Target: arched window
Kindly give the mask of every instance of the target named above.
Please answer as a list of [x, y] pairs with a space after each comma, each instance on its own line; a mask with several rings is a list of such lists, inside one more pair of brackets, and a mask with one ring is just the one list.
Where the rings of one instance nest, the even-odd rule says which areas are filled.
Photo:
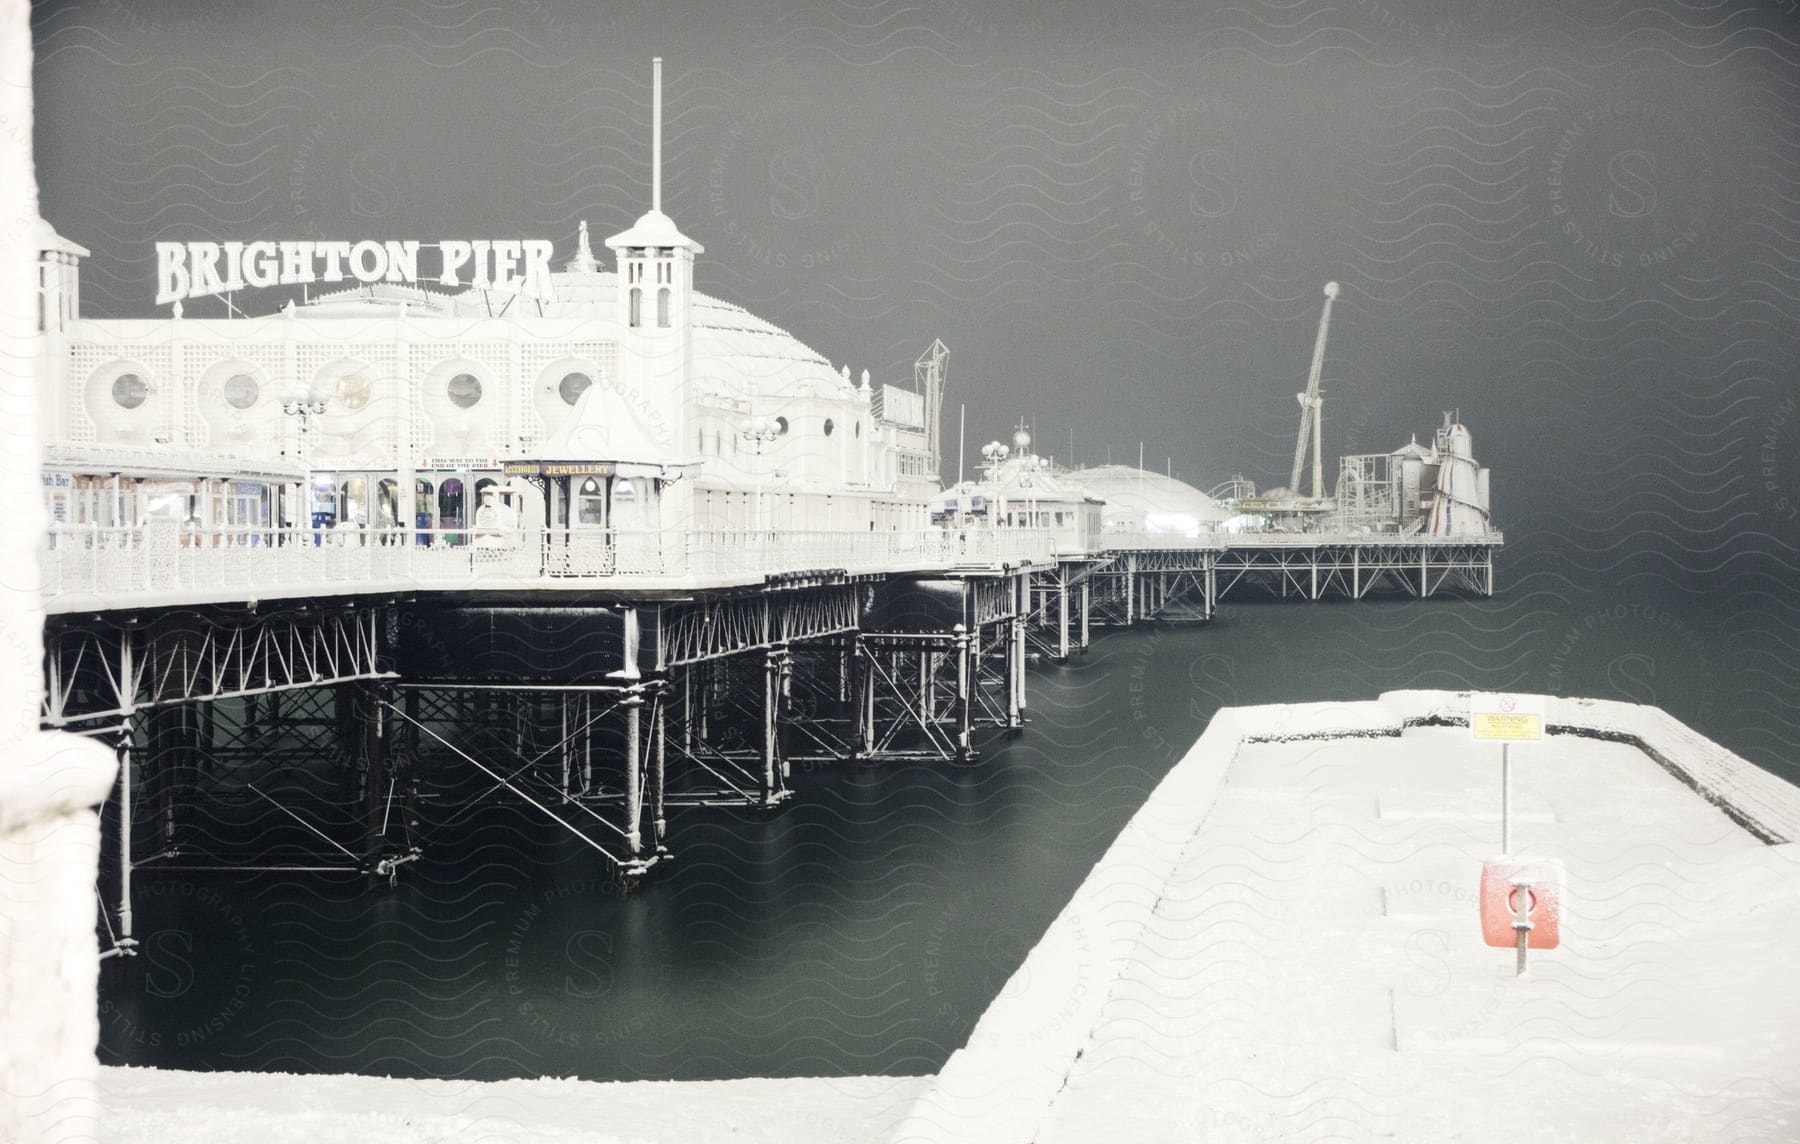
[[376, 527], [386, 530], [395, 528], [399, 523], [399, 487], [397, 482], [392, 479], [383, 479], [378, 483], [377, 490], [375, 523]]
[[[434, 487], [433, 482], [421, 478], [415, 480], [415, 490], [413, 511], [414, 517], [410, 523], [419, 528], [428, 529], [432, 527], [435, 503]], [[429, 545], [433, 538], [428, 535], [422, 535], [417, 538], [418, 544]]]
[[642, 293], [641, 288], [633, 287], [630, 292], [629, 299], [629, 309], [628, 322], [629, 326], [635, 328], [641, 326], [641, 315]]
[[592, 477], [588, 477], [580, 486], [577, 495], [577, 524], [585, 526], [599, 526], [605, 524], [605, 502], [604, 493], [600, 482]]
[[442, 480], [438, 492], [438, 525], [440, 529], [453, 529], [462, 527], [464, 523], [464, 492], [462, 480], [453, 477]]
[[823, 431], [825, 436], [829, 437], [833, 434], [835, 427], [834, 421], [828, 417], [823, 424]]
[[659, 328], [668, 328], [671, 324], [671, 289], [665, 286], [660, 288], [657, 293], [657, 324]]
[[346, 479], [340, 485], [339, 491], [340, 495], [338, 519], [340, 523], [352, 523], [360, 525], [368, 525], [370, 518], [367, 484], [366, 479], [357, 475]]
[[789, 430], [789, 423], [785, 417], [777, 416], [775, 420], [776, 427], [779, 435], [786, 435]]

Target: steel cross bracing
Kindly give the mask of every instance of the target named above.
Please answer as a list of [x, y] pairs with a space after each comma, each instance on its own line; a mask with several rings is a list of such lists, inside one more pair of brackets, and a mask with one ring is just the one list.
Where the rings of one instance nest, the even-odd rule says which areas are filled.
[[1089, 647], [1093, 614], [1091, 599], [1096, 573], [1111, 563], [1111, 557], [1093, 559], [1062, 559], [1055, 564], [1031, 570], [1029, 586], [1030, 601], [1026, 617], [1025, 631], [1032, 652], [1044, 657], [1065, 661], [1073, 651]]
[[1216, 603], [1214, 570], [1219, 548], [1197, 546], [1193, 548], [1156, 548], [1117, 551], [1111, 564], [1099, 569], [1094, 578], [1094, 621], [1114, 625], [1128, 625], [1146, 617], [1162, 620], [1207, 620], [1212, 617]]
[[1259, 587], [1274, 596], [1319, 600], [1332, 595], [1359, 600], [1378, 587], [1389, 586], [1417, 598], [1426, 598], [1444, 590], [1456, 590], [1487, 597], [1493, 592], [1493, 544], [1446, 541], [1327, 543], [1299, 546], [1230, 548], [1219, 556], [1217, 596], [1219, 600], [1240, 583]]
[[948, 632], [862, 632], [855, 637], [851, 672], [855, 704], [854, 757], [862, 759], [927, 759], [966, 762], [975, 758], [974, 733], [978, 727], [1019, 728], [1023, 722], [1027, 609], [1021, 604], [1031, 591], [1029, 572], [963, 580], [963, 614], [971, 623], [958, 623]]
[[666, 857], [664, 687], [660, 681], [547, 689], [513, 685], [439, 684], [403, 687], [401, 701], [382, 701], [404, 734], [407, 754], [424, 769], [432, 800], [457, 809], [425, 827], [423, 843], [442, 837], [503, 792], [528, 809], [526, 817], [555, 824], [557, 837], [572, 837], [602, 857], [616, 874], [634, 877]]
[[669, 761], [668, 800], [673, 805], [773, 807], [789, 797], [787, 745], [794, 655], [787, 647], [773, 647], [736, 656], [707, 659], [671, 671], [664, 738]]
[[148, 706], [106, 728], [121, 761], [118, 787], [101, 811], [109, 855], [101, 883], [115, 895], [117, 924], [107, 918], [113, 944], [103, 957], [133, 954], [132, 887], [136, 873], [255, 872], [361, 874], [393, 878], [399, 867], [418, 858], [411, 785], [388, 750], [388, 736], [375, 704], [383, 682], [357, 682]]
[[663, 670], [712, 659], [856, 630], [861, 602], [869, 588], [853, 583], [784, 590], [771, 590], [752, 595], [735, 595], [668, 606], [661, 618], [658, 669]]
[[388, 677], [381, 665], [379, 630], [386, 607], [322, 605], [312, 609], [258, 613], [168, 612], [151, 616], [139, 625], [53, 626], [45, 635], [45, 687], [40, 720], [47, 727], [122, 717], [147, 707], [198, 700], [214, 700]]

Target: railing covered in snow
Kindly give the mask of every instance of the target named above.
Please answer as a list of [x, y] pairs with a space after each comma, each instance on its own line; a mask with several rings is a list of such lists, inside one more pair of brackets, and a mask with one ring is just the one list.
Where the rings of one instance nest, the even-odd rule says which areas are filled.
[[832, 570], [855, 572], [942, 570], [1053, 560], [1067, 539], [1047, 530], [890, 531], [756, 530], [641, 532], [601, 529], [482, 530], [245, 528], [196, 531], [157, 521], [145, 527], [56, 526], [50, 530], [42, 564], [45, 602], [50, 611], [372, 592], [485, 588], [569, 588], [663, 581], [671, 586], [744, 582], [770, 575]]

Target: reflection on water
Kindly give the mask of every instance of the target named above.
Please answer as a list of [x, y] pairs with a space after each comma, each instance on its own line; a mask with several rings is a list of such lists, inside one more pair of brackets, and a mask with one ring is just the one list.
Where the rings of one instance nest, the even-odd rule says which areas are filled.
[[549, 1075], [605, 1079], [924, 1073], [940, 1067], [1153, 785], [1222, 705], [1361, 698], [1398, 687], [1538, 689], [1656, 703], [1788, 779], [1796, 688], [1782, 668], [1795, 645], [1795, 624], [1697, 597], [1627, 600], [1522, 591], [1490, 602], [1230, 605], [1214, 625], [1107, 632], [1076, 662], [1032, 671], [1028, 732], [989, 740], [976, 767], [843, 764], [795, 771], [796, 799], [775, 813], [688, 811], [672, 827], [678, 860], [625, 897], [587, 850], [520, 813], [490, 813], [453, 838], [441, 837], [392, 892], [337, 878], [246, 876], [183, 882], [143, 875], [136, 918], [144, 956], [105, 964], [101, 1003], [102, 1060], [169, 1066], [490, 1078]]

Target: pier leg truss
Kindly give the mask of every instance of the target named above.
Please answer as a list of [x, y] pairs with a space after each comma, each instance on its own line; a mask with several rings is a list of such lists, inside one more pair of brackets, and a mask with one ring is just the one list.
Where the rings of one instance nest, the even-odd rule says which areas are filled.
[[103, 887], [110, 957], [135, 953], [133, 884], [138, 871], [269, 870], [287, 872], [375, 873], [407, 859], [404, 832], [372, 834], [374, 824], [394, 825], [375, 813], [390, 770], [381, 723], [357, 705], [393, 677], [382, 660], [383, 627], [391, 613], [386, 604], [330, 600], [261, 612], [245, 609], [173, 610], [80, 623], [58, 622], [45, 632], [44, 725], [109, 740], [121, 763], [115, 796], [103, 810], [111, 887]]
[[1360, 600], [1375, 592], [1396, 593], [1420, 599], [1448, 592], [1492, 596], [1494, 544], [1486, 541], [1420, 537], [1256, 546], [1250, 543], [1236, 544], [1220, 554], [1216, 571], [1219, 600], [1234, 590], [1257, 592], [1274, 597], [1316, 601], [1329, 598]]

